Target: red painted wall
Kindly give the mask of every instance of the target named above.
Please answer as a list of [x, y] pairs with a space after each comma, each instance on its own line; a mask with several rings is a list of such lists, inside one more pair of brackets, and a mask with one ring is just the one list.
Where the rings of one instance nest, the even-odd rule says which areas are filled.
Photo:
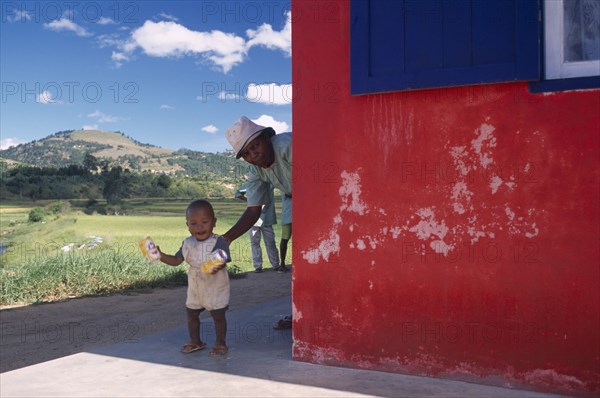
[[293, 301], [294, 309], [294, 358], [303, 361], [441, 377], [579, 395], [600, 394], [599, 154], [600, 90], [530, 95], [526, 84], [516, 83], [355, 96], [349, 95], [349, 6], [346, 1], [295, 1], [293, 7], [294, 239]]

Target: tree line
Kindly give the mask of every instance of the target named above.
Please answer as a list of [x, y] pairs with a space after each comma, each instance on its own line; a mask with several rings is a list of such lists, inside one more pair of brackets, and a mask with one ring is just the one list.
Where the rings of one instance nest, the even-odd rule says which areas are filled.
[[47, 166], [24, 166], [8, 167], [6, 163], [0, 161], [0, 199], [4, 200], [27, 199], [31, 200], [60, 199], [88, 199], [95, 200], [103, 198], [110, 204], [117, 204], [123, 199], [134, 197], [175, 197], [179, 198], [210, 197], [231, 197], [235, 186], [243, 181], [243, 175], [234, 175], [225, 177], [212, 174], [200, 173], [192, 175], [172, 175], [133, 171], [120, 165], [115, 165], [106, 160], [100, 160], [86, 152], [81, 164], [71, 164], [59, 167]]

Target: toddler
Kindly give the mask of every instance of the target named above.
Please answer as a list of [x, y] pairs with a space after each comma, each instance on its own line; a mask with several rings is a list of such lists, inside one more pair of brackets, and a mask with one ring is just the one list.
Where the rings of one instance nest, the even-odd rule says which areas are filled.
[[[227, 326], [225, 314], [227, 310], [230, 296], [230, 287], [226, 263], [231, 261], [228, 244], [223, 237], [213, 234], [213, 230], [216, 224], [216, 219], [212, 205], [207, 200], [196, 200], [189, 204], [186, 211], [186, 222], [191, 236], [184, 240], [181, 247], [175, 255], [169, 255], [162, 252], [159, 246], [160, 259], [163, 263], [173, 266], [179, 266], [184, 260], [189, 264], [187, 298], [186, 302], [188, 331], [191, 340], [182, 347], [181, 353], [189, 353], [206, 348], [206, 344], [200, 339], [200, 313], [205, 310], [209, 311], [214, 321], [216, 338], [215, 344], [209, 355], [214, 356], [223, 356], [229, 351], [225, 341]], [[201, 265], [208, 259], [209, 255], [217, 249], [223, 249], [227, 254], [227, 259], [221, 266], [213, 267], [209, 275], [201, 270]]]

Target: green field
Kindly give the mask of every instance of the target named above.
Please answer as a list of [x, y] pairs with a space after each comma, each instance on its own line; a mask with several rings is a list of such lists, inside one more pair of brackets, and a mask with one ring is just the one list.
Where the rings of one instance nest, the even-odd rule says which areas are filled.
[[[0, 257], [0, 305], [24, 304], [62, 300], [67, 298], [115, 293], [122, 290], [180, 286], [186, 283], [185, 263], [178, 267], [171, 267], [161, 263], [147, 265], [138, 247], [138, 241], [150, 235], [164, 253], [175, 253], [189, 233], [185, 224], [185, 211], [190, 199], [132, 199], [124, 202], [116, 215], [102, 215], [90, 210], [83, 201], [64, 202], [60, 213], [47, 215], [42, 222], [29, 222], [29, 213], [33, 207], [56, 206], [56, 202], [29, 202], [1, 203], [0, 208], [0, 241], [6, 250]], [[243, 211], [245, 204], [235, 200], [212, 200], [217, 218], [216, 234], [222, 234], [235, 222]], [[228, 266], [233, 277], [253, 269], [250, 246], [247, 236], [242, 236], [234, 242], [230, 248], [233, 260]], [[104, 203], [93, 204], [93, 209], [100, 211], [105, 207]], [[279, 242], [280, 228], [275, 226], [276, 242]], [[264, 252], [265, 268], [269, 263]], [[288, 262], [292, 255], [290, 244]]]

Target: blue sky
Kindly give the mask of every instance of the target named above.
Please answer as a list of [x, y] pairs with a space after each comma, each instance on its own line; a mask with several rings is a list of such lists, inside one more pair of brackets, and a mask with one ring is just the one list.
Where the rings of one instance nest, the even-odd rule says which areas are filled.
[[182, 148], [211, 152], [219, 152], [230, 148], [224, 137], [225, 130], [242, 114], [261, 124], [273, 126], [277, 132], [291, 131], [291, 7], [289, 1], [76, 1], [27, 2], [1, 0], [0, 69], [2, 87], [0, 131], [1, 148], [41, 138], [59, 131], [83, 128], [122, 132], [138, 141], [176, 150]]

